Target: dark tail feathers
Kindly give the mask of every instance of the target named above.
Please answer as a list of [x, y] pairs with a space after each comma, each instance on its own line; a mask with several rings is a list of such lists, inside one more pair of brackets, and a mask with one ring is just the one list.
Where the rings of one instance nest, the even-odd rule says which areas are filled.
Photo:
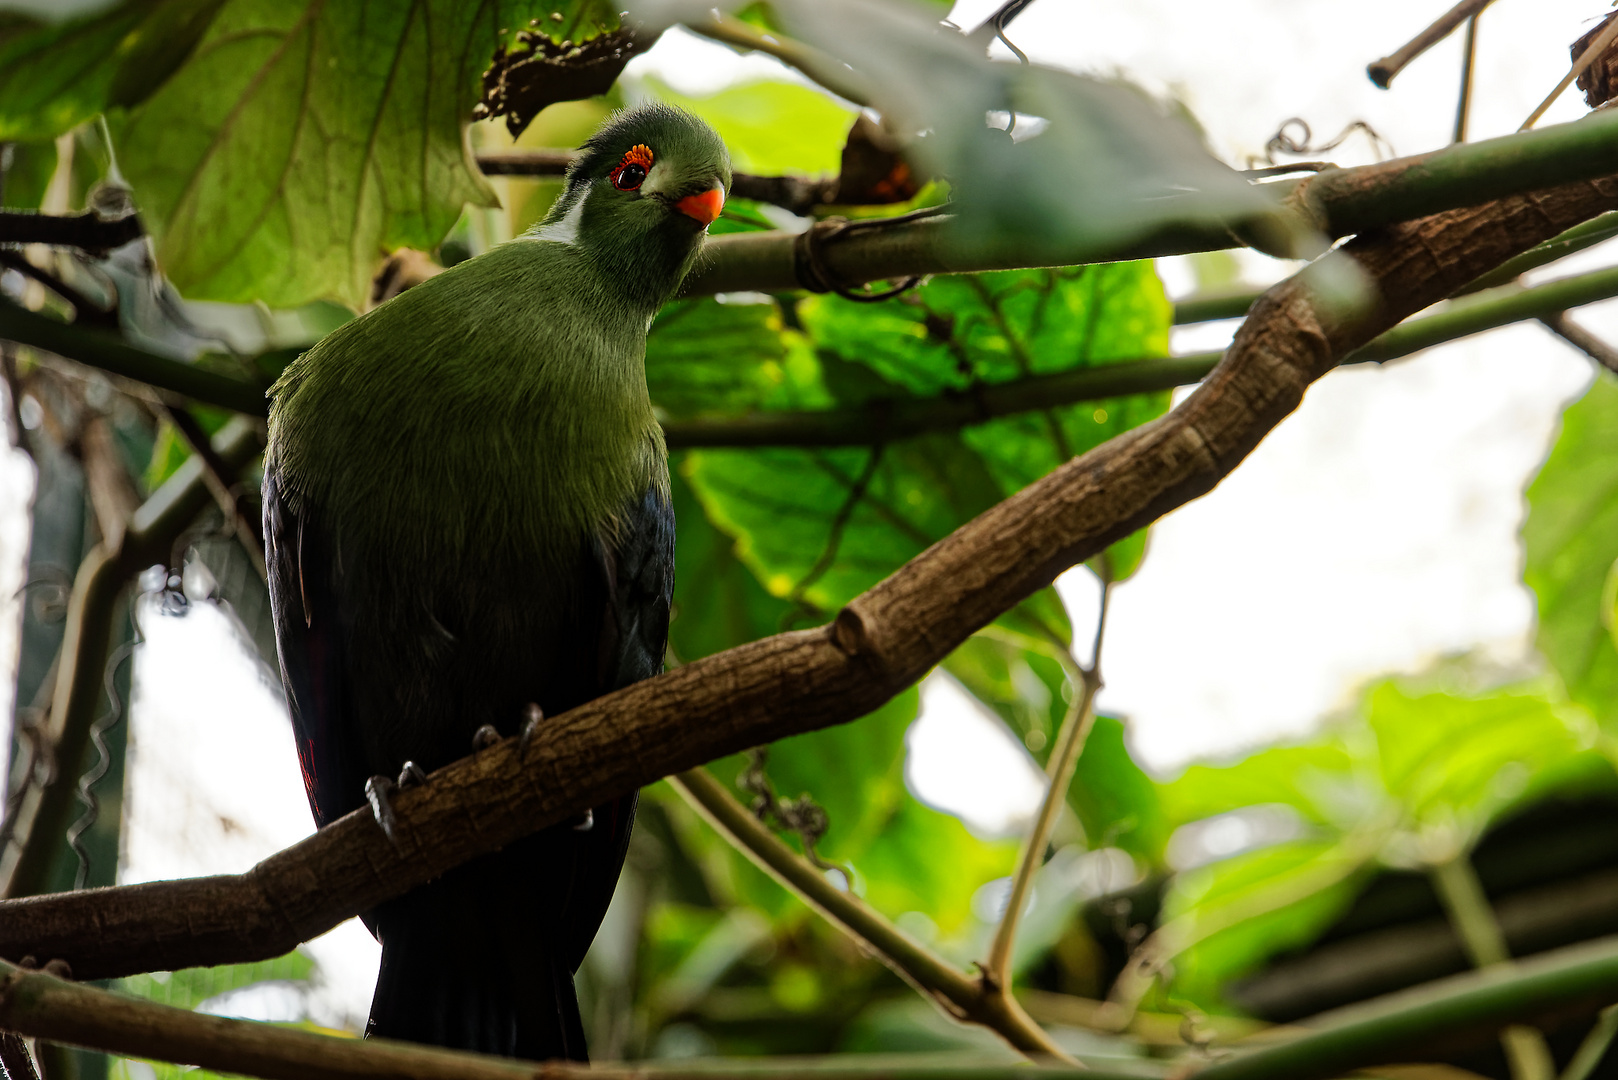
[[507, 851], [479, 859], [377, 909], [371, 921], [384, 950], [366, 1034], [375, 1036], [533, 1060], [588, 1060], [571, 970], [552, 944], [557, 929], [549, 905], [522, 888], [513, 889], [510, 868], [500, 864], [518, 853]]

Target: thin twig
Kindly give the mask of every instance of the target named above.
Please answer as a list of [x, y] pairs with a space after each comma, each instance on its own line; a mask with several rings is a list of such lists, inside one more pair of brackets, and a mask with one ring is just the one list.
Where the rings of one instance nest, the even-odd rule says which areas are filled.
[[872, 949], [891, 969], [957, 1019], [985, 1025], [1023, 1053], [1072, 1061], [1009, 995], [988, 992], [983, 985], [903, 931], [851, 893], [834, 885], [822, 871], [790, 848], [735, 799], [706, 769], [696, 768], [670, 778], [671, 785], [731, 844], [787, 889], [856, 940]]
[[119, 326], [118, 313], [115, 306], [110, 309], [92, 300], [76, 288], [63, 281], [56, 275], [35, 265], [16, 251], [0, 248], [0, 267], [11, 269], [38, 282], [73, 307], [76, 322], [84, 325], [116, 330]]
[[1054, 649], [1069, 678], [1073, 697], [1060, 728], [1047, 766], [1048, 784], [1042, 803], [1023, 846], [1004, 909], [983, 968], [983, 979], [989, 987], [1009, 994], [1015, 938], [1037, 869], [1044, 863], [1044, 853], [1060, 811], [1066, 804], [1068, 790], [1094, 719], [1094, 699], [1102, 684], [1100, 669], [1101, 649], [1111, 593], [1111, 584], [1103, 583], [1091, 665], [1081, 667], [1066, 648]]
[[1593, 63], [1602, 56], [1618, 37], [1618, 19], [1613, 19], [1573, 63], [1569, 71], [1546, 98], [1530, 115], [1517, 131], [1522, 132], [1531, 128], [1565, 90]]
[[1494, 0], [1463, 0], [1393, 54], [1368, 64], [1367, 72], [1373, 83], [1384, 89], [1389, 87], [1393, 79], [1411, 62], [1451, 33], [1464, 21], [1475, 16], [1487, 7]]
[[1475, 13], [1468, 19], [1463, 48], [1461, 79], [1453, 139], [1454, 143], [1464, 143], [1467, 136], [1474, 78], [1479, 14]]
[[1600, 1064], [1618, 1031], [1618, 1005], [1604, 1008], [1558, 1079], [1559, 1080], [1586, 1080]]
[[1542, 324], [1569, 343], [1581, 350], [1611, 373], [1618, 374], [1618, 349], [1599, 336], [1572, 321], [1565, 311], [1541, 317]]
[[203, 465], [205, 479], [217, 503], [233, 524], [233, 533], [253, 564], [261, 580], [267, 579], [261, 518], [244, 507], [241, 483], [236, 471], [214, 447], [211, 438], [188, 409], [175, 406], [165, 408], [165, 413]]
[[[1468, 856], [1465, 852], [1430, 867], [1428, 875], [1448, 918], [1473, 966], [1482, 969], [1507, 964], [1511, 959], [1503, 932]], [[1500, 1040], [1506, 1055], [1513, 1080], [1553, 1080], [1556, 1072], [1553, 1059], [1543, 1033], [1528, 1025], [1510, 1025], [1501, 1031]]]

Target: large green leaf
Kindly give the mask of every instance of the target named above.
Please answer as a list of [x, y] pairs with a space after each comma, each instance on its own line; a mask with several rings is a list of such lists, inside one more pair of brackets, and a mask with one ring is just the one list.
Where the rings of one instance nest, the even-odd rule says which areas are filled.
[[[701, 452], [688, 457], [687, 474], [712, 520], [738, 538], [738, 553], [771, 591], [822, 612], [846, 601], [961, 524], [1067, 459], [1167, 410], [1168, 394], [1148, 394], [1092, 405], [1067, 406], [975, 426], [960, 433], [935, 433], [882, 446]], [[1083, 269], [1019, 271], [935, 279], [901, 301], [872, 305], [821, 296], [798, 306], [806, 344], [793, 350], [779, 385], [760, 394], [758, 408], [855, 407], [898, 396], [930, 396], [978, 385], [1163, 353], [1171, 309], [1149, 264], [1127, 264]]]
[[406, 4], [329, 4], [316, 0], [142, 0], [93, 19], [62, 24], [10, 42], [0, 60], [0, 137], [50, 137], [108, 108], [120, 161], [168, 276], [190, 297], [291, 306], [325, 296], [359, 304], [378, 258], [396, 246], [435, 247], [467, 204], [491, 205], [494, 197], [471, 161], [464, 132], [493, 50], [534, 19], [547, 30], [571, 27], [582, 37], [617, 26], [616, 11], [596, 0], [482, 0], [419, 0]]
[[682, 417], [705, 413], [735, 413], [751, 408], [782, 380], [786, 349], [776, 308], [768, 303], [723, 303], [710, 299], [678, 300], [662, 308], [650, 331], [645, 361], [648, 384], [655, 406], [670, 416]]
[[1618, 733], [1618, 652], [1609, 629], [1613, 624], [1610, 584], [1618, 554], [1618, 379], [1602, 373], [1582, 398], [1564, 410], [1561, 433], [1539, 474], [1527, 491], [1529, 512], [1522, 532], [1526, 549], [1525, 582], [1534, 591], [1538, 604], [1538, 647], [1559, 674], [1573, 699], [1590, 709], [1609, 733]]

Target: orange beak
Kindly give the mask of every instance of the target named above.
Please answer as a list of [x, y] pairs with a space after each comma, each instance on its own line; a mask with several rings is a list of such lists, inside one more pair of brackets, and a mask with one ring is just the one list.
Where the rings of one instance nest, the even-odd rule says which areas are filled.
[[716, 183], [714, 187], [702, 193], [685, 197], [675, 202], [675, 207], [682, 213], [694, 219], [706, 227], [719, 217], [723, 207], [725, 198], [723, 187]]

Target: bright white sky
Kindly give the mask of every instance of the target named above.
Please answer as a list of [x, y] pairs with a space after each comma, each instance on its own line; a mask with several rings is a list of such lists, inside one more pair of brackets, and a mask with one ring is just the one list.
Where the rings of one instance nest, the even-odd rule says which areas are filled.
[[[1561, 405], [1589, 382], [1591, 365], [1535, 326], [1520, 326], [1383, 368], [1334, 372], [1220, 489], [1159, 523], [1143, 571], [1117, 591], [1108, 637], [1103, 708], [1129, 718], [1134, 749], [1143, 765], [1166, 774], [1195, 757], [1226, 754], [1305, 731], [1350, 701], [1356, 685], [1381, 674], [1419, 669], [1441, 654], [1481, 648], [1509, 660], [1526, 654], [1533, 602], [1518, 583], [1523, 487], [1547, 448]], [[1363, 118], [1406, 155], [1448, 142], [1458, 77], [1459, 35], [1407, 69], [1389, 93], [1373, 88], [1363, 70], [1449, 6], [1449, 0], [1247, 0], [1092, 2], [1040, 0], [1012, 27], [1011, 38], [1037, 61], [1103, 74], [1117, 73], [1188, 102], [1217, 152], [1240, 167], [1287, 117], [1303, 116], [1322, 139]], [[184, 621], [147, 614], [136, 683], [125, 881], [242, 870], [311, 829], [282, 706], [223, 619], [199, 605]], [[1021, 751], [946, 681], [924, 688], [925, 716], [911, 734], [911, 779], [919, 793], [992, 833], [1014, 826], [1038, 800], [1037, 780]], [[1502, 0], [1483, 18], [1472, 135], [1479, 138], [1513, 131], [1567, 68], [1567, 45], [1604, 12], [1593, 0]], [[673, 33], [634, 67], [689, 93], [709, 92], [740, 79], [779, 74], [777, 66]], [[356, 921], [313, 944], [329, 982], [315, 1006], [327, 1022], [364, 1022], [378, 950]], [[0, 596], [13, 593], [26, 540], [27, 463], [13, 453], [0, 473]], [[1096, 590], [1080, 571], [1060, 584], [1080, 626], [1092, 620]], [[1232, 330], [1228, 323], [1177, 333], [1180, 350], [1219, 347]], [[1174, 296], [1196, 284], [1188, 260], [1165, 260], [1160, 269]], [[1586, 325], [1618, 339], [1618, 311], [1609, 304], [1580, 313]], [[1241, 263], [1253, 284], [1275, 280], [1290, 269], [1254, 255]], [[1369, 146], [1358, 138], [1329, 156], [1345, 165], [1370, 160]], [[1569, 93], [1545, 121], [1575, 118], [1583, 109]], [[14, 623], [0, 619], [0, 657], [15, 655]], [[962, 2], [955, 18], [968, 25], [995, 5]]]

